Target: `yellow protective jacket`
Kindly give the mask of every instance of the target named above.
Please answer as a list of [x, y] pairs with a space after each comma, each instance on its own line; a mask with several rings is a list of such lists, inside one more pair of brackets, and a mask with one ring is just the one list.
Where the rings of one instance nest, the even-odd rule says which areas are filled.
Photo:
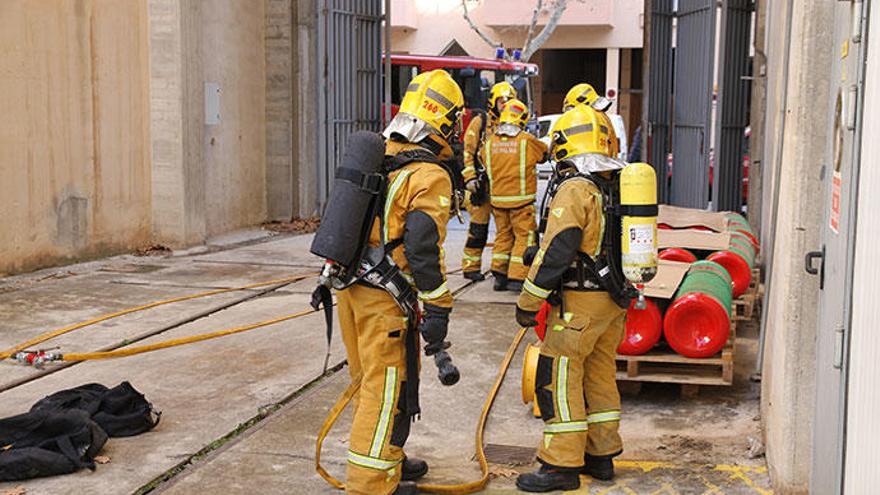
[[547, 153], [546, 145], [528, 132], [522, 131], [514, 137], [505, 135], [491, 134], [481, 152], [482, 160], [486, 168], [490, 186], [491, 205], [495, 208], [519, 208], [533, 203], [536, 199], [537, 181], [536, 165], [544, 159]]
[[572, 267], [579, 253], [594, 257], [600, 254], [605, 225], [601, 190], [591, 181], [583, 177], [574, 177], [566, 180], [560, 185], [550, 204], [546, 232], [541, 241], [540, 249], [535, 257], [517, 304], [522, 310], [538, 312], [543, 301], [556, 289], [560, 286], [564, 276]]
[[[447, 285], [443, 244], [446, 236], [446, 227], [449, 220], [452, 195], [451, 180], [446, 170], [438, 164], [424, 162], [412, 162], [388, 174], [388, 182], [386, 202], [382, 211], [382, 222], [374, 222], [369, 244], [374, 247], [398, 240], [403, 242], [391, 252], [392, 258], [404, 275], [417, 289], [419, 300], [440, 308], [452, 308], [452, 297]], [[415, 144], [387, 141], [386, 156], [394, 156], [402, 151], [421, 148]], [[438, 156], [439, 160], [448, 160], [453, 154], [447, 144]]]
[[[486, 113], [481, 113], [474, 116], [467, 127], [465, 135], [463, 155], [464, 167], [462, 174], [465, 183], [476, 178], [476, 168], [475, 159], [480, 156], [480, 152], [485, 142], [494, 132], [495, 123]], [[480, 131], [483, 124], [483, 119], [487, 119], [486, 126], [481, 140]]]

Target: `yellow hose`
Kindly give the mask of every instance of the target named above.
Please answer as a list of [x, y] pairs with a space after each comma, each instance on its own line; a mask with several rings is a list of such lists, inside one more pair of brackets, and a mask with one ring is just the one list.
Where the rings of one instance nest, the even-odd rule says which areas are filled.
[[133, 313], [169, 304], [226, 293], [251, 289], [277, 284], [285, 284], [295, 282], [316, 275], [312, 273], [267, 281], [233, 288], [219, 289], [152, 302], [144, 305], [128, 308], [64, 327], [41, 335], [21, 344], [6, 350], [0, 353], [0, 361], [7, 359], [14, 354], [57, 337], [88, 326]]
[[174, 339], [153, 344], [102, 352], [82, 353], [66, 353], [62, 355], [61, 360], [66, 361], [82, 361], [124, 357], [167, 348], [174, 347], [240, 333], [297, 318], [315, 312], [310, 309], [251, 324], [208, 333]]
[[[480, 466], [481, 478], [472, 482], [454, 485], [419, 484], [417, 489], [421, 492], [445, 495], [465, 495], [478, 492], [485, 488], [489, 480], [489, 467], [484, 452], [483, 441], [486, 424], [494, 402], [501, 387], [511, 363], [528, 329], [523, 327], [514, 338], [502, 362], [496, 379], [483, 406], [476, 431], [475, 440], [476, 455]], [[319, 432], [316, 444], [315, 464], [317, 473], [333, 487], [341, 490], [345, 488], [344, 484], [324, 469], [320, 462], [323, 441], [347, 405], [360, 387], [360, 381], [351, 383], [347, 389], [340, 395], [324, 422]]]

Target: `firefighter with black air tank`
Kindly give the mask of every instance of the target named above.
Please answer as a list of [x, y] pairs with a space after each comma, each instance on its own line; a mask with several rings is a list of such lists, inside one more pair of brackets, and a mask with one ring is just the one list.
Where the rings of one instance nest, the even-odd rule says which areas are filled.
[[495, 244], [492, 253], [492, 272], [495, 279], [494, 286], [495, 291], [508, 290], [519, 292], [528, 270], [523, 258], [527, 248], [535, 243], [536, 220], [535, 201], [537, 186], [536, 164], [546, 160], [547, 146], [525, 130], [530, 114], [525, 104], [518, 100], [511, 100], [504, 105], [495, 130], [482, 149], [481, 158], [487, 172], [490, 201], [496, 226]]
[[[551, 155], [557, 163], [557, 172], [547, 216], [546, 230], [517, 303], [516, 319], [523, 326], [535, 326], [537, 313], [546, 300], [550, 303], [544, 340], [540, 348], [535, 381], [535, 395], [545, 427], [538, 453], [540, 470], [518, 476], [517, 488], [529, 492], [578, 489], [580, 473], [602, 480], [610, 480], [614, 474], [612, 459], [622, 452], [623, 446], [618, 430], [621, 414], [616, 379], [616, 350], [624, 335], [626, 309], [633, 297], [641, 297], [630, 283], [634, 281], [648, 282], [656, 271], [656, 218], [656, 201], [653, 170], [646, 164], [625, 164], [613, 159], [612, 134], [604, 114], [587, 105], [578, 105], [558, 119], [551, 134]], [[633, 182], [632, 174], [638, 175], [636, 189], [647, 199], [635, 207], [623, 205], [623, 180]]]
[[468, 188], [468, 210], [470, 221], [467, 239], [462, 260], [463, 276], [469, 280], [480, 281], [485, 278], [482, 272], [482, 254], [488, 240], [489, 224], [492, 207], [489, 201], [488, 181], [485, 166], [481, 157], [482, 150], [486, 142], [493, 134], [504, 104], [517, 97], [517, 92], [510, 83], [503, 81], [491, 86], [487, 112], [477, 112], [468, 125], [464, 139], [464, 165], [463, 176]]
[[[450, 143], [456, 135], [464, 102], [462, 92], [448, 72], [437, 70], [418, 74], [409, 85], [397, 115], [384, 131], [385, 155], [382, 161], [381, 137], [367, 133], [350, 138], [363, 144], [363, 150], [347, 150], [350, 166], [339, 166], [333, 192], [311, 252], [328, 259], [316, 296], [332, 307], [328, 287], [338, 288], [338, 311], [352, 384], [361, 383], [354, 399], [354, 413], [349, 444], [346, 493], [363, 495], [416, 494], [415, 480], [427, 474], [427, 463], [404, 455], [403, 449], [413, 420], [420, 412], [418, 397], [419, 361], [418, 332], [427, 343], [424, 351], [437, 362], [444, 385], [458, 381], [457, 369], [450, 381], [446, 336], [453, 299], [446, 282], [443, 246], [451, 209], [458, 209], [456, 186], [461, 187], [460, 168], [455, 167]], [[363, 245], [364, 254], [349, 252], [356, 241]], [[362, 221], [355, 219], [366, 204], [370, 211]], [[355, 239], [361, 231], [369, 232], [368, 242]], [[352, 262], [346, 267], [337, 267], [340, 258]]]

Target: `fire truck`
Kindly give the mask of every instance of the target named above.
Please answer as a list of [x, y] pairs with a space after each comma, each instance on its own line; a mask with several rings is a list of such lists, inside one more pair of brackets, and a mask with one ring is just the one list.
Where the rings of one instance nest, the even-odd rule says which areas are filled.
[[485, 59], [461, 56], [443, 56], [403, 55], [391, 54], [391, 92], [392, 116], [396, 115], [401, 101], [412, 78], [424, 71], [443, 69], [450, 73], [464, 93], [466, 110], [463, 119], [463, 127], [467, 127], [473, 110], [486, 110], [490, 88], [497, 82], [506, 81], [511, 83], [517, 90], [520, 99], [533, 109], [531, 78], [538, 75], [538, 67], [534, 64], [498, 59]]

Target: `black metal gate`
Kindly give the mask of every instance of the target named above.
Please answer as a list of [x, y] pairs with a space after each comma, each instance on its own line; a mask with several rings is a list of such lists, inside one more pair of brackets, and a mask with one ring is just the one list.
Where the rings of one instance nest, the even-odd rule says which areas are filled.
[[672, 140], [673, 144], [673, 166], [670, 195], [671, 202], [679, 206], [707, 208], [709, 199], [709, 163], [711, 144], [711, 129], [714, 71], [716, 0], [679, 0], [674, 76], [674, 116]]
[[655, 169], [658, 182], [658, 200], [665, 203], [669, 197], [669, 183], [667, 159], [671, 149], [670, 130], [672, 106], [672, 78], [673, 58], [672, 41], [674, 10], [674, 0], [649, 0], [650, 8], [648, 54], [648, 59], [645, 65], [648, 91], [647, 102], [647, 119], [646, 154], [647, 160]]
[[382, 46], [381, 41], [383, 0], [319, 0], [318, 39], [318, 80], [319, 102], [318, 107], [319, 137], [317, 181], [319, 206], [322, 210], [328, 197], [335, 169], [340, 162], [348, 136], [359, 130], [379, 131], [381, 124], [382, 97], [381, 76]]
[[715, 167], [713, 185], [713, 208], [719, 211], [739, 211], [742, 205], [743, 157], [745, 150], [745, 129], [748, 124], [748, 115], [750, 84], [746, 78], [749, 74], [749, 47], [752, 21], [753, 0], [725, 0], [723, 4], [721, 19], [721, 44], [720, 51], [723, 63], [720, 68], [716, 126]]

